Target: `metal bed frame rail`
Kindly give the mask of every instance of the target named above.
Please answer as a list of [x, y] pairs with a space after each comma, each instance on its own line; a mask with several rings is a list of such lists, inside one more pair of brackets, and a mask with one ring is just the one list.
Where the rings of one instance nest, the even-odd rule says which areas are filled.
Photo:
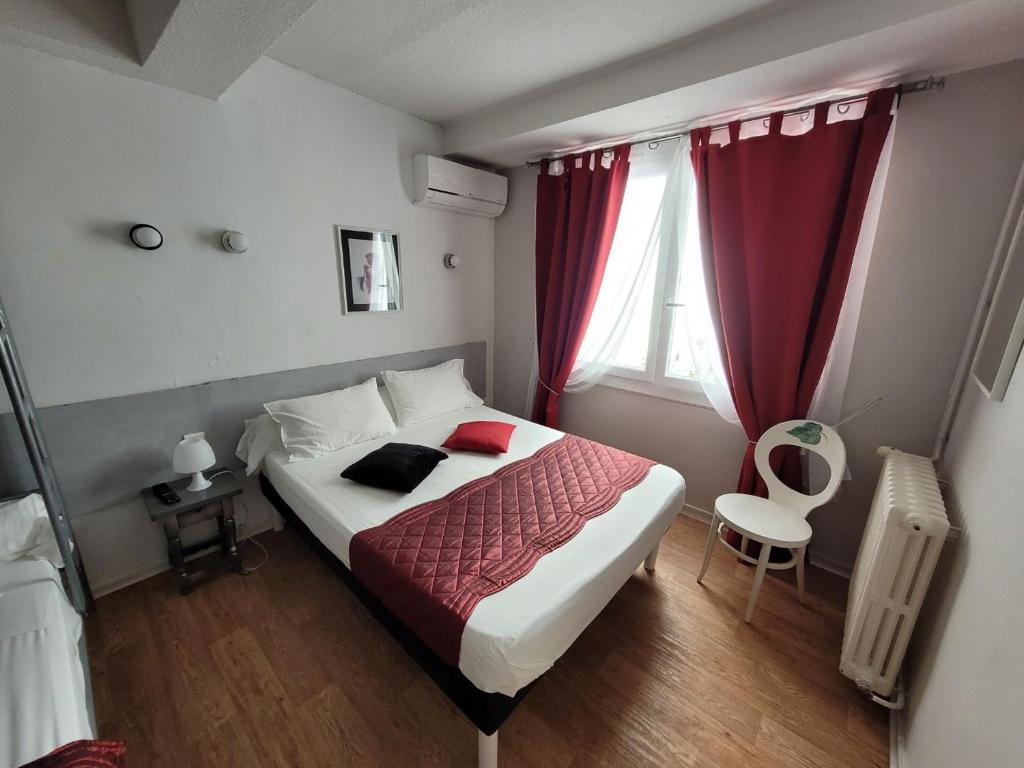
[[71, 602], [77, 612], [82, 615], [92, 613], [95, 605], [65, 504], [39, 422], [38, 413], [28, 388], [3, 304], [0, 299], [0, 367], [13, 409], [37, 483], [39, 491], [42, 495], [64, 565], [64, 573], [68, 583]]

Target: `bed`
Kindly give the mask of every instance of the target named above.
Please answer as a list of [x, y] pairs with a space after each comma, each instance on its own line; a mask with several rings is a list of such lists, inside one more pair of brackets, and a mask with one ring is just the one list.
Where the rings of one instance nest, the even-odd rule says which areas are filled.
[[[451, 669], [420, 644], [350, 576], [346, 581], [480, 730], [480, 763], [484, 766], [496, 763], [496, 730], [533, 683], [552, 666], [612, 598], [643, 560], [652, 571], [659, 542], [681, 507], [686, 486], [680, 474], [667, 466], [655, 464], [640, 483], [624, 492], [612, 508], [592, 519], [568, 542], [542, 557], [524, 577], [480, 601], [465, 624], [457, 669]], [[323, 553], [337, 561], [343, 576], [350, 565], [350, 545], [356, 534], [384, 523], [413, 506], [442, 497], [469, 482], [490, 475], [502, 467], [528, 457], [564, 434], [481, 405], [441, 416], [402, 429], [393, 435], [292, 464], [283, 450], [265, 456], [261, 481], [264, 492], [286, 517], [293, 517], [302, 529], [312, 535]], [[478, 420], [506, 421], [517, 425], [508, 453], [496, 456], [453, 451], [413, 493], [401, 494], [362, 486], [339, 478], [339, 471], [389, 441], [439, 447], [459, 423]]]
[[0, 564], [0, 768], [16, 768], [44, 755], [59, 746], [75, 740], [96, 738], [89, 705], [88, 681], [85, 669], [81, 618], [73, 609], [65, 594], [59, 570], [48, 560], [24, 558]]

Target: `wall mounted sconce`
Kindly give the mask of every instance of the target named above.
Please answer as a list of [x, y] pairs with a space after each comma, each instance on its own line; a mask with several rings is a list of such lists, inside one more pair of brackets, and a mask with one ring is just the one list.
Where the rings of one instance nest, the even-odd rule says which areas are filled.
[[462, 263], [459, 257], [451, 253], [446, 253], [443, 258], [443, 264], [446, 269], [455, 269]]
[[147, 224], [136, 224], [130, 230], [129, 235], [131, 240], [136, 247], [146, 250], [157, 250], [163, 245], [163, 237], [161, 232], [156, 228]]
[[223, 247], [227, 252], [235, 254], [245, 253], [248, 248], [248, 242], [246, 237], [243, 233], [235, 231], [225, 231], [222, 236], [221, 241]]

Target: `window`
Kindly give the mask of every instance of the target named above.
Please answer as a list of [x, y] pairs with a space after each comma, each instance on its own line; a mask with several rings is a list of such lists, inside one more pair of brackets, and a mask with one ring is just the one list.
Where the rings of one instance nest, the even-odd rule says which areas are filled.
[[595, 309], [580, 351], [577, 367], [586, 366], [603, 357], [607, 369], [600, 383], [676, 399], [704, 403], [695, 359], [714, 343], [704, 290], [696, 212], [693, 177], [687, 156], [672, 174], [672, 161], [678, 147], [678, 140], [651, 146], [639, 145], [631, 150], [630, 169], [618, 224]]

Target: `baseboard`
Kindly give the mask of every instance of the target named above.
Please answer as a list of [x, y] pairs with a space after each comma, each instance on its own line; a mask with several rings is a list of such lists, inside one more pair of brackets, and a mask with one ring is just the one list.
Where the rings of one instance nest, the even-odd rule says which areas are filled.
[[[852, 573], [851, 567], [847, 563], [815, 553], [812, 549], [807, 558], [811, 564], [819, 568], [849, 580]], [[684, 502], [681, 514], [709, 525], [713, 514], [706, 510]]]
[[712, 514], [706, 510], [684, 502], [681, 513], [686, 516], [698, 520], [709, 525], [712, 518]]
[[839, 576], [847, 580], [851, 579], [852, 573], [852, 568], [848, 563], [814, 552], [812, 548], [808, 554], [808, 562], [813, 565], [821, 569]]
[[116, 580], [105, 584], [91, 585], [94, 597], [99, 598], [149, 578], [169, 569], [169, 564], [165, 563], [160, 565], [131, 572]]
[[[160, 563], [142, 568], [105, 583], [91, 585], [94, 597], [99, 598], [157, 575], [170, 569], [170, 564], [165, 561]], [[272, 521], [268, 521], [264, 524], [255, 526], [251, 529], [246, 531], [245, 537], [240, 539], [240, 542], [252, 536], [266, 532], [273, 529]], [[210, 547], [209, 549], [198, 552], [188, 558], [190, 560], [204, 555], [213, 551], [216, 547]]]

